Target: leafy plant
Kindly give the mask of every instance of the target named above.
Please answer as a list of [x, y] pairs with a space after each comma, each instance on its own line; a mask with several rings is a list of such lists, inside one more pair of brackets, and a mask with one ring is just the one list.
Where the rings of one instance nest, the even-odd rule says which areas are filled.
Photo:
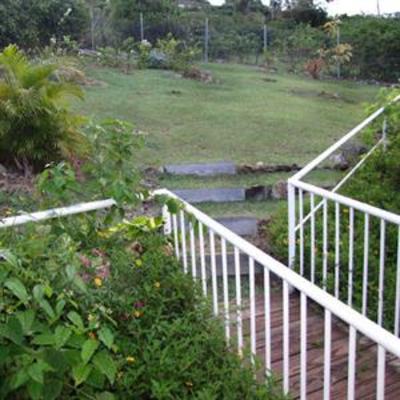
[[91, 151], [83, 162], [78, 159], [72, 159], [70, 163], [62, 162], [58, 164], [51, 164], [37, 177], [37, 190], [42, 206], [48, 208], [84, 200], [88, 201], [97, 199], [112, 198], [118, 202], [120, 206], [137, 204], [139, 200], [147, 197], [147, 193], [140, 190], [140, 176], [134, 161], [136, 153], [140, 148], [143, 140], [141, 136], [135, 132], [132, 124], [122, 121], [109, 119], [99, 123], [91, 122], [85, 127], [86, 137], [90, 145]]
[[41, 168], [48, 162], [70, 157], [76, 154], [83, 155], [87, 152], [87, 142], [80, 130], [82, 119], [69, 111], [65, 101], [70, 96], [82, 98], [83, 94], [78, 86], [55, 81], [51, 78], [57, 69], [57, 65], [37, 63], [31, 63], [16, 46], [10, 44], [0, 55], [0, 162], [13, 163], [22, 165], [25, 169], [32, 165], [37, 168]]
[[272, 383], [258, 383], [254, 377], [255, 370], [243, 365], [241, 360], [226, 348], [222, 323], [212, 318], [209, 306], [202, 296], [200, 289], [171, 256], [173, 249], [167, 238], [158, 233], [162, 219], [141, 217], [109, 225], [109, 215], [84, 215], [41, 224], [27, 225], [23, 230], [3, 232], [1, 237], [0, 290], [2, 297], [0, 308], [0, 398], [37, 399], [97, 398], [101, 399], [148, 398], [180, 398], [278, 399], [283, 398]]

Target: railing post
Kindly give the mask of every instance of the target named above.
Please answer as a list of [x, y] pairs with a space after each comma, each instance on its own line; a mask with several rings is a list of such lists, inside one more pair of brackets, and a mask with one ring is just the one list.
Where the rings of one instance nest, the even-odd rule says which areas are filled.
[[171, 218], [171, 214], [170, 214], [167, 206], [163, 206], [162, 210], [162, 214], [164, 223], [163, 227], [164, 235], [169, 235], [172, 233]]
[[382, 132], [383, 144], [384, 151], [388, 150], [387, 149], [388, 141], [387, 135], [388, 131], [388, 121], [386, 116], [384, 119], [384, 120], [382, 128]]
[[288, 262], [289, 268], [294, 269], [295, 264], [296, 252], [296, 197], [295, 186], [288, 180], [288, 245], [289, 249], [288, 254], [289, 257]]

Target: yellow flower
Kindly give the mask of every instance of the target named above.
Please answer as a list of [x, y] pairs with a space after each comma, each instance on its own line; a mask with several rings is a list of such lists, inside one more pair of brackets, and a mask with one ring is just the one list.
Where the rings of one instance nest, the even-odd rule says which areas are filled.
[[160, 282], [155, 282], [154, 285], [155, 288], [159, 289], [161, 286]]
[[140, 318], [143, 314], [144, 313], [138, 310], [135, 310], [133, 314], [135, 318]]
[[103, 282], [101, 278], [100, 277], [96, 277], [94, 280], [94, 283], [97, 287], [101, 287], [103, 284]]
[[138, 259], [135, 261], [136, 266], [141, 267], [143, 263], [142, 260]]
[[128, 364], [132, 364], [135, 363], [136, 360], [135, 357], [131, 356], [127, 356], [129, 357], [126, 357], [126, 361]]

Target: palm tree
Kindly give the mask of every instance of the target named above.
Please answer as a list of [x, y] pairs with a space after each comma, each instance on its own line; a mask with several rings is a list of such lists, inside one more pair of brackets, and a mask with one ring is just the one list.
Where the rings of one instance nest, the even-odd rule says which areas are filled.
[[82, 119], [68, 111], [67, 100], [69, 96], [82, 98], [83, 94], [78, 86], [58, 81], [54, 77], [54, 73], [57, 69], [57, 65], [42, 63], [31, 63], [15, 45], [9, 45], [0, 55], [0, 163], [13, 163], [27, 171], [29, 167], [42, 168], [46, 163], [69, 157], [75, 154], [83, 154], [86, 149], [86, 142], [83, 135], [79, 130]]

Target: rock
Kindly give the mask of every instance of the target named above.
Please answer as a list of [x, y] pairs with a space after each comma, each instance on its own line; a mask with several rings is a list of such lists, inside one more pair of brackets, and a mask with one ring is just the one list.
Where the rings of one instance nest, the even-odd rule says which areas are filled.
[[238, 166], [238, 173], [266, 173], [287, 172], [297, 171], [301, 168], [297, 164], [285, 165], [267, 165], [262, 162], [258, 162], [254, 165], [250, 164], [242, 164]]
[[287, 199], [288, 194], [287, 191], [287, 182], [285, 181], [278, 181], [272, 188], [272, 199], [275, 200], [283, 200]]
[[263, 201], [268, 200], [272, 198], [272, 187], [270, 186], [264, 186], [259, 185], [246, 189], [246, 200], [259, 201]]
[[200, 70], [197, 66], [192, 66], [183, 73], [183, 77], [189, 79], [200, 81], [207, 84], [213, 83], [214, 81], [212, 73], [209, 71]]
[[5, 175], [7, 174], [7, 170], [5, 166], [1, 164], [0, 165], [0, 175]]
[[330, 166], [334, 169], [341, 170], [347, 170], [350, 166], [355, 164], [359, 159], [361, 155], [366, 153], [368, 149], [365, 146], [357, 144], [349, 144], [344, 146], [343, 145], [341, 152], [336, 154], [332, 155], [329, 159]]
[[332, 168], [338, 170], [344, 170], [348, 169], [349, 165], [349, 164], [343, 154], [344, 153], [338, 153], [340, 154], [335, 154], [333, 155], [329, 158], [329, 162]]

